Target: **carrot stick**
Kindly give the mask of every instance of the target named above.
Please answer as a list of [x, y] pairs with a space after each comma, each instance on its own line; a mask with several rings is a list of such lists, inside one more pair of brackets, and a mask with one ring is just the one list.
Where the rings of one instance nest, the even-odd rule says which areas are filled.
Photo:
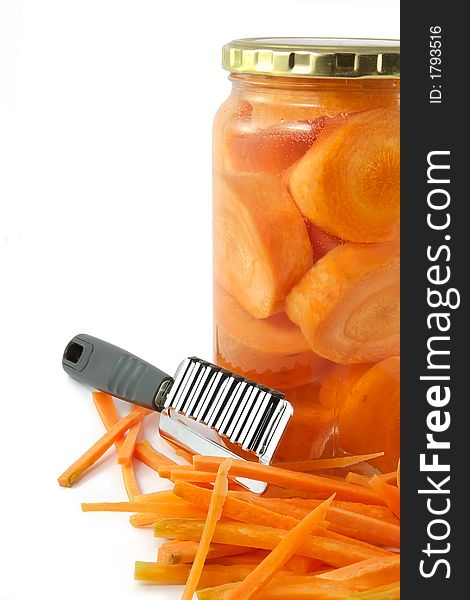
[[192, 600], [194, 594], [199, 584], [216, 526], [221, 517], [228, 492], [228, 475], [231, 465], [231, 459], [228, 459], [219, 466], [207, 514], [198, 549], [182, 596], [182, 600]]
[[[158, 473], [160, 477], [170, 479], [172, 469], [180, 471], [194, 471], [194, 467], [191, 465], [175, 465], [175, 463], [171, 463], [173, 464], [168, 464], [160, 465], [158, 469]], [[215, 476], [214, 479], [215, 481]]]
[[160, 506], [154, 506], [152, 510], [148, 510], [140, 511], [136, 514], [131, 516], [130, 521], [133, 526], [146, 526], [162, 519], [173, 518], [191, 519], [192, 518], [202, 518], [206, 517], [207, 511], [194, 505], [187, 504], [176, 504], [171, 503], [167, 504], [163, 504]]
[[371, 589], [367, 591], [351, 595], [346, 598], [346, 600], [400, 600], [400, 582], [397, 582], [383, 586]]
[[[100, 417], [107, 431], [120, 420], [117, 409], [113, 399], [111, 396], [102, 392], [93, 392], [93, 401]], [[135, 496], [140, 495], [141, 491], [136, 478], [132, 460], [127, 464], [121, 466], [123, 480], [127, 494], [130, 500]], [[119, 453], [123, 443], [122, 437], [115, 440], [115, 447]]]
[[[400, 530], [399, 525], [390, 523], [362, 514], [341, 508], [333, 502], [327, 512], [328, 528], [330, 532], [335, 532], [370, 544], [395, 547], [400, 547]], [[308, 507], [295, 505], [284, 500], [268, 499], [258, 497], [250, 500], [249, 502], [272, 511], [279, 514], [280, 518], [284, 518], [288, 515], [297, 519], [302, 519], [315, 507], [321, 504], [321, 501], [312, 501]], [[226, 503], [232, 500], [230, 495]]]
[[[293, 578], [285, 576], [284, 580], [277, 579], [278, 575], [276, 575], [269, 586], [257, 594], [256, 600], [345, 600], [352, 592], [351, 588], [342, 584], [335, 582], [330, 582], [313, 578], [303, 578], [308, 580], [303, 583], [299, 583]], [[229, 596], [230, 592], [238, 587], [238, 583], [231, 583], [198, 591], [198, 600], [226, 600]]]
[[274, 575], [296, 552], [301, 545], [305, 537], [309, 536], [324, 518], [328, 508], [335, 497], [333, 496], [316, 508], [284, 536], [277, 546], [272, 551], [243, 581], [239, 586], [228, 595], [228, 600], [249, 600], [255, 596], [258, 592], [264, 588]]
[[[141, 428], [141, 421], [132, 426], [128, 432], [119, 451], [118, 456], [118, 464], [128, 464], [133, 456], [134, 450]], [[136, 408], [132, 409], [136, 411]]]
[[124, 432], [128, 430], [131, 426], [140, 421], [151, 412], [143, 408], [138, 408], [121, 419], [94, 444], [58, 478], [59, 484], [64, 487], [71, 487], [76, 479], [77, 479], [103, 455]]
[[82, 512], [127, 512], [150, 513], [158, 513], [165, 515], [176, 517], [188, 517], [186, 518], [205, 516], [207, 511], [205, 509], [186, 502], [184, 504], [174, 503], [157, 503], [119, 502], [114, 503], [82, 503]]
[[397, 471], [391, 471], [393, 472], [385, 473], [378, 476], [387, 483], [395, 485], [397, 484]]
[[318, 470], [324, 470], [336, 468], [342, 468], [355, 465], [364, 462], [383, 456], [383, 452], [377, 453], [324, 459], [320, 459], [300, 461], [276, 463], [275, 467], [278, 467], [293, 471], [308, 472]]
[[132, 526], [137, 528], [139, 527], [154, 526], [157, 522], [161, 520], [163, 514], [159, 513], [137, 513], [130, 516], [130, 522]]
[[358, 591], [364, 591], [368, 589], [393, 583], [400, 579], [400, 556], [392, 556], [390, 557], [382, 557], [378, 559], [370, 559], [341, 568], [323, 573], [317, 576], [320, 578], [329, 580], [342, 582], [348, 585], [354, 586]]
[[134, 497], [133, 500], [140, 503], [143, 502], [158, 503], [162, 502], [175, 503], [180, 503], [178, 504], [185, 503], [174, 494], [172, 490], [165, 490], [161, 491], [144, 494], [140, 494]]
[[[382, 556], [384, 551], [380, 549], [371, 549], [359, 545], [321, 536], [309, 536], [304, 541], [297, 554], [320, 560], [332, 566], [339, 567], [370, 558]], [[272, 550], [282, 539], [286, 534], [285, 530], [258, 525], [243, 524], [234, 522], [219, 522], [216, 526], [213, 539], [214, 543], [228, 544], [261, 549]], [[178, 519], [166, 519], [156, 523], [154, 527], [154, 533], [156, 537], [198, 541], [201, 537], [204, 521], [195, 519], [188, 520]]]
[[158, 473], [158, 470], [161, 465], [171, 463], [170, 459], [154, 449], [148, 441], [137, 442], [134, 451], [134, 456], [149, 467], [154, 470]]
[[[191, 566], [186, 564], [173, 565], [169, 566], [160, 566], [155, 563], [143, 562], [139, 561], [135, 563], [135, 580], [143, 581], [165, 585], [183, 585], [188, 581], [190, 576]], [[197, 587], [206, 587], [209, 585], [218, 585], [243, 579], [253, 569], [253, 565], [237, 565], [233, 566], [213, 565], [207, 565], [202, 572], [198, 582]]]
[[356, 485], [358, 485], [364, 487], [369, 487], [369, 484], [370, 478], [364, 475], [358, 474], [353, 472], [349, 472], [345, 477], [345, 480], [349, 483]]
[[[242, 460], [234, 460], [229, 474], [236, 477], [243, 477], [273, 484], [279, 486], [311, 492], [321, 492], [336, 493], [339, 500], [350, 500], [374, 504], [381, 504], [382, 500], [375, 492], [341, 481], [332, 480], [318, 475], [289, 471], [280, 468]], [[193, 463], [196, 470], [216, 471], [221, 461], [219, 457], [194, 456]]]
[[[199, 544], [199, 542], [193, 541], [178, 541], [163, 542], [158, 551], [158, 564], [163, 566], [168, 565], [191, 563], [194, 561]], [[252, 549], [243, 547], [223, 544], [211, 544], [207, 555], [207, 559], [215, 561], [219, 564], [229, 564], [220, 561], [230, 558], [235, 562], [230, 564], [242, 564], [236, 560], [240, 556], [252, 552]]]
[[[298, 523], [298, 519], [290, 516], [285, 516], [259, 506], [245, 502], [229, 496], [225, 501], [223, 511], [223, 515], [230, 518], [247, 523], [263, 525], [285, 529], [289, 529], [293, 527]], [[189, 502], [193, 502], [198, 506], [208, 507], [211, 497], [211, 492], [182, 481], [176, 481], [173, 491], [178, 497]]]
[[193, 483], [213, 483], [216, 478], [216, 473], [197, 470], [181, 470], [178, 468], [171, 469], [170, 478], [173, 482], [179, 481], [183, 481]]
[[374, 476], [369, 483], [370, 487], [380, 496], [383, 501], [392, 511], [400, 519], [400, 488], [391, 485], [384, 482], [380, 477]]

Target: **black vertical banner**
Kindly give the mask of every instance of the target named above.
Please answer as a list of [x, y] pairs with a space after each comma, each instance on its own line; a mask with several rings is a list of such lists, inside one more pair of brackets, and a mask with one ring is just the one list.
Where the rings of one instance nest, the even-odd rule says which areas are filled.
[[456, 4], [432, 0], [418, 5], [403, 2], [401, 39], [402, 107], [401, 145], [402, 301], [401, 305], [402, 341], [402, 417], [401, 481], [402, 503], [402, 598], [413, 600], [453, 599], [470, 598], [470, 588], [466, 584], [470, 569], [468, 548], [462, 542], [469, 540], [470, 436], [467, 407], [470, 400], [465, 381], [470, 377], [468, 282], [470, 275], [470, 198], [463, 181], [470, 172], [470, 164], [465, 164], [470, 153], [466, 147], [470, 139], [468, 98], [467, 45], [470, 34]]

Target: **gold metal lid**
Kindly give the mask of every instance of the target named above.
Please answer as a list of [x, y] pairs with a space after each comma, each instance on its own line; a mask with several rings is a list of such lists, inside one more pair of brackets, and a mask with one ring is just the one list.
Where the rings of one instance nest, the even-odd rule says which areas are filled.
[[325, 38], [247, 38], [233, 41], [223, 47], [223, 68], [233, 73], [242, 74], [254, 74], [286, 77], [329, 78], [400, 78], [400, 40]]

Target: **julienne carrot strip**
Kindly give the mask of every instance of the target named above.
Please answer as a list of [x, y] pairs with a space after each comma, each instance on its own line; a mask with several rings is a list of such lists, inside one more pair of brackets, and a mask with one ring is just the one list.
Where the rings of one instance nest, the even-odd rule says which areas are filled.
[[327, 510], [335, 496], [332, 496], [309, 514], [284, 536], [277, 546], [272, 551], [244, 580], [238, 587], [229, 594], [227, 600], [249, 600], [255, 596], [258, 592], [264, 588], [274, 575], [296, 552], [301, 545], [305, 537], [309, 536], [312, 532], [325, 517]]
[[[179, 540], [166, 542], [161, 545], [158, 552], [157, 564], [162, 566], [189, 563], [193, 563], [199, 546], [199, 542], [191, 541], [181, 541]], [[230, 558], [234, 560], [233, 564], [242, 564], [237, 561], [237, 557], [252, 552], [252, 549], [239, 546], [233, 546], [222, 544], [211, 544], [207, 556], [208, 560], [216, 561], [219, 564], [227, 564], [220, 561]]]
[[179, 481], [183, 481], [191, 483], [213, 483], [216, 478], [216, 474], [212, 472], [209, 472], [197, 470], [180, 470], [179, 468], [171, 469], [170, 478], [173, 482]]
[[[107, 431], [120, 420], [117, 409], [113, 399], [111, 396], [102, 392], [93, 392], [92, 395], [95, 406], [102, 421]], [[136, 478], [132, 462], [132, 460], [126, 464], [121, 466], [123, 480], [127, 494], [130, 500], [135, 496], [140, 495], [141, 491]], [[115, 439], [115, 446], [118, 452], [122, 447], [123, 442], [122, 438]]]
[[386, 483], [380, 477], [374, 476], [369, 483], [370, 487], [378, 494], [383, 501], [392, 511], [400, 519], [400, 488]]
[[[152, 563], [137, 561], [135, 564], [135, 571], [134, 575], [136, 580], [156, 583], [164, 585], [184, 585], [189, 579], [191, 569], [191, 565], [187, 564], [183, 564], [167, 566], [162, 566]], [[207, 565], [202, 572], [198, 582], [197, 587], [206, 587], [209, 585], [218, 585], [243, 579], [249, 573], [253, 570], [253, 565], [237, 565], [233, 566], [213, 565]]]
[[341, 582], [351, 585], [358, 591], [364, 591], [376, 587], [396, 582], [400, 577], [400, 556], [392, 556], [378, 559], [372, 559], [364, 561], [338, 569], [328, 571], [319, 575], [318, 578]]
[[[340, 567], [369, 558], [382, 557], [384, 553], [383, 549], [364, 547], [355, 543], [347, 543], [343, 540], [333, 539], [323, 536], [312, 535], [306, 538], [297, 554], [320, 560], [335, 567]], [[219, 522], [214, 531], [213, 542], [268, 550], [272, 550], [283, 538], [286, 534], [286, 530], [263, 526], [232, 522]], [[156, 537], [200, 541], [204, 522], [196, 519], [187, 520], [183, 519], [167, 519], [158, 521], [154, 527], [154, 533]]]
[[[133, 456], [135, 445], [136, 445], [141, 428], [141, 422], [138, 422], [130, 428], [127, 434], [119, 451], [118, 456], [118, 464], [128, 464]], [[136, 411], [136, 408], [132, 409]]]
[[137, 443], [135, 447], [133, 455], [150, 468], [154, 470], [158, 473], [158, 468], [162, 465], [170, 463], [170, 459], [159, 452], [152, 447], [149, 442], [145, 441]]
[[[253, 505], [233, 497], [228, 496], [224, 503], [223, 515], [238, 521], [253, 524], [264, 525], [284, 529], [289, 529], [293, 527], [298, 523], [298, 519], [289, 516], [285, 516], [259, 506]], [[176, 481], [173, 491], [178, 497], [189, 502], [193, 502], [198, 506], [208, 507], [210, 501], [211, 495], [210, 491], [198, 488], [186, 482], [180, 481]]]
[[169, 440], [165, 440], [171, 448], [172, 448], [176, 455], [183, 459], [187, 461], [187, 463], [192, 464], [192, 460], [194, 455], [194, 453], [184, 449], [176, 444]]
[[274, 466], [289, 470], [303, 472], [308, 472], [318, 470], [323, 470], [348, 467], [383, 456], [383, 451], [378, 453], [361, 455], [340, 457], [327, 459], [318, 459], [301, 461], [285, 462], [276, 463]]
[[205, 516], [207, 511], [205, 509], [186, 502], [184, 504], [174, 503], [156, 503], [120, 502], [114, 503], [82, 503], [82, 512], [127, 512], [165, 514], [172, 517], [186, 516], [188, 518]]
[[59, 484], [64, 487], [71, 487], [76, 480], [103, 455], [124, 432], [128, 430], [131, 426], [145, 418], [150, 411], [143, 408], [137, 408], [136, 410], [129, 413], [121, 419], [112, 427], [58, 478]]
[[226, 500], [228, 492], [228, 475], [232, 461], [229, 459], [221, 463], [217, 471], [217, 476], [209, 505], [206, 519], [197, 552], [187, 580], [185, 589], [182, 596], [182, 600], [192, 600], [194, 593], [198, 586], [210, 547], [216, 526], [222, 515], [224, 504]]
[[161, 491], [144, 494], [139, 494], [132, 499], [136, 502], [143, 502], [158, 503], [162, 502], [173, 503], [180, 503], [178, 504], [185, 503], [174, 494], [172, 490], [165, 490]]
[[162, 519], [162, 513], [137, 513], [130, 516], [130, 524], [134, 527], [138, 528], [143, 527], [153, 526]]
[[[382, 504], [383, 500], [373, 491], [350, 484], [344, 481], [338, 481], [317, 475], [290, 471], [277, 467], [241, 460], [234, 460], [229, 474], [236, 477], [243, 477], [294, 489], [311, 492], [327, 492], [331, 494], [336, 493], [338, 499], [355, 501], [373, 504]], [[221, 461], [219, 457], [194, 456], [193, 463], [196, 470], [216, 471]]]
[[345, 481], [352, 484], [357, 485], [364, 487], [369, 487], [369, 484], [370, 478], [364, 475], [355, 473], [353, 472], [348, 472], [345, 477]]
[[[175, 465], [175, 463], [160, 465], [158, 469], [158, 473], [160, 477], [170, 479], [172, 469], [180, 471], [194, 471], [194, 467], [191, 465]], [[214, 479], [215, 481], [215, 476]]]
[[346, 600], [400, 600], [400, 582], [398, 581], [388, 585], [382, 586], [368, 590], [368, 591], [356, 593], [347, 597]]
[[[333, 503], [326, 514], [329, 525], [328, 530], [350, 537], [356, 541], [361, 540], [370, 544], [395, 547], [400, 547], [400, 529], [398, 525], [383, 521], [369, 516], [343, 509]], [[296, 505], [283, 500], [267, 499], [260, 497], [252, 497], [248, 502], [267, 509], [284, 516], [288, 515], [297, 519], [302, 519], [316, 506], [320, 505], [322, 501], [314, 501], [308, 507]], [[232, 500], [230, 494], [228, 501]]]

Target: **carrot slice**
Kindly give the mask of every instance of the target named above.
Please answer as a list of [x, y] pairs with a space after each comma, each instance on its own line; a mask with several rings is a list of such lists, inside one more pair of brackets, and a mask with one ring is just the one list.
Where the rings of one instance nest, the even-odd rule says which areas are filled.
[[133, 498], [134, 502], [144, 503], [142, 502], [159, 503], [161, 502], [166, 503], [177, 503], [181, 504], [185, 503], [181, 499], [174, 495], [172, 490], [165, 490], [161, 491], [143, 494], [138, 495]]
[[246, 174], [215, 179], [214, 204], [215, 273], [218, 284], [225, 290], [251, 315], [258, 318], [268, 317], [276, 312], [279, 305], [290, 289], [312, 265], [312, 252], [305, 224], [292, 199], [276, 176], [258, 174]]
[[194, 471], [194, 467], [191, 465], [180, 465], [174, 463], [170, 464], [166, 464], [158, 466], [158, 473], [160, 477], [169, 479], [171, 477], [171, 473], [172, 469], [180, 471]]
[[325, 231], [342, 239], [358, 242], [380, 242], [392, 239], [397, 234], [400, 209], [400, 165], [399, 110], [378, 109], [344, 117], [342, 124], [323, 133], [294, 169], [289, 183], [291, 192], [302, 214], [319, 225]]
[[[135, 566], [135, 571], [134, 575], [136, 580], [165, 585], [183, 585], [189, 580], [190, 576], [191, 566], [186, 564], [173, 565], [169, 566], [161, 566], [156, 563], [136, 561]], [[207, 565], [202, 572], [196, 587], [206, 587], [209, 585], [219, 585], [225, 583], [239, 581], [254, 569], [252, 565], [237, 565], [233, 566], [213, 565]], [[190, 595], [191, 600], [194, 596]]]
[[272, 126], [265, 128], [257, 128], [249, 118], [233, 120], [227, 130], [225, 136], [225, 168], [236, 171], [245, 172], [255, 172], [277, 174], [283, 171], [303, 156], [312, 145], [324, 126], [327, 117], [322, 116], [313, 120], [301, 120], [285, 122], [280, 126]]
[[[92, 395], [95, 406], [102, 421], [108, 431], [119, 419], [119, 415], [114, 401], [111, 396], [102, 392], [93, 392]], [[123, 481], [129, 499], [132, 500], [134, 496], [140, 495], [141, 491], [135, 475], [132, 459], [129, 463], [121, 466]], [[118, 452], [122, 449], [123, 442], [122, 438], [115, 439], [115, 446]]]
[[293, 323], [284, 312], [280, 312], [270, 317], [263, 319], [256, 319], [245, 310], [230, 295], [220, 288], [215, 287], [214, 294], [214, 310], [218, 325], [230, 337], [246, 347], [256, 349], [273, 355], [296, 354], [309, 351], [309, 346], [298, 326]]
[[400, 556], [393, 556], [374, 559], [370, 559], [318, 575], [320, 579], [342, 582], [355, 587], [359, 591], [369, 590], [368, 589], [393, 583], [400, 579]]
[[[158, 558], [157, 563], [162, 566], [189, 563], [193, 563], [199, 546], [199, 542], [193, 541], [183, 541], [179, 540], [162, 543], [158, 551]], [[238, 558], [252, 552], [250, 548], [246, 548], [239, 546], [233, 546], [222, 544], [211, 544], [207, 555], [207, 559], [217, 561], [217, 564], [243, 564], [237, 561]], [[226, 563], [221, 561], [229, 558], [233, 559], [234, 563]]]
[[275, 466], [289, 470], [304, 472], [348, 467], [377, 458], [383, 455], [382, 452], [375, 453], [323, 459], [317, 459], [301, 461], [276, 463]]
[[310, 535], [323, 519], [329, 506], [335, 497], [333, 496], [316, 508], [292, 529], [287, 533], [279, 543], [272, 551], [244, 580], [228, 597], [228, 600], [248, 600], [256, 595], [259, 591], [263, 589], [272, 578], [296, 552], [303, 542], [305, 537]]
[[208, 554], [216, 526], [221, 517], [228, 492], [228, 475], [231, 465], [231, 459], [228, 459], [221, 463], [217, 471], [217, 476], [208, 509], [207, 516], [201, 536], [199, 546], [187, 580], [185, 589], [182, 596], [182, 600], [192, 600], [194, 594], [199, 584], [203, 572], [204, 564]]
[[[285, 577], [284, 580], [277, 580], [278, 574], [273, 579], [266, 589], [260, 591], [256, 597], [259, 600], [345, 600], [352, 591], [350, 587], [340, 583], [317, 579], [313, 577], [303, 577], [304, 582], [299, 582], [292, 577]], [[226, 600], [229, 593], [237, 588], [239, 584], [235, 583], [231, 583], [216, 587], [200, 590], [197, 595], [198, 600]]]
[[151, 411], [141, 408], [137, 408], [137, 410], [131, 412], [121, 419], [94, 444], [58, 478], [59, 484], [64, 487], [71, 487], [76, 480], [104, 454], [113, 444], [117, 438], [118, 438], [133, 425], [147, 416]]
[[[118, 453], [118, 464], [128, 464], [132, 458], [141, 428], [141, 422], [138, 422], [130, 428]], [[133, 410], [138, 409], [135, 406]]]
[[392, 511], [400, 519], [400, 488], [388, 484], [375, 475], [369, 482], [370, 487], [380, 496], [383, 501]]
[[[319, 560], [335, 567], [345, 566], [359, 561], [384, 555], [383, 549], [366, 547], [360, 544], [347, 542], [342, 539], [335, 539], [321, 535], [312, 535], [304, 539], [302, 546], [298, 549], [298, 554]], [[286, 534], [286, 530], [263, 526], [232, 522], [219, 522], [214, 531], [213, 542], [216, 543], [271, 550], [277, 545]], [[205, 521], [196, 519], [166, 519], [156, 522], [154, 528], [155, 537], [180, 539], [185, 540], [200, 541]]]
[[324, 407], [337, 410], [340, 409], [351, 389], [360, 377], [369, 369], [371, 365], [363, 363], [342, 365], [333, 363], [324, 372], [321, 379], [321, 385], [318, 398], [319, 403]]
[[[273, 466], [239, 460], [234, 460], [230, 469], [230, 475], [237, 477], [244, 477], [269, 483], [282, 487], [314, 492], [336, 493], [339, 499], [376, 504], [381, 504], [379, 497], [367, 490], [343, 481], [338, 481], [317, 475], [290, 471]], [[222, 459], [218, 457], [195, 456], [193, 460], [196, 469], [211, 471], [216, 471]]]
[[392, 470], [396, 466], [400, 453], [400, 357], [391, 357], [371, 367], [356, 383], [348, 395], [339, 412], [339, 444], [345, 451], [355, 453], [383, 450], [384, 455], [371, 461], [374, 466], [385, 472]]
[[346, 244], [333, 250], [316, 263], [313, 267], [291, 291], [286, 300], [286, 311], [291, 320], [299, 325], [312, 350], [319, 355], [341, 364], [375, 362], [399, 353], [399, 260], [394, 246], [359, 246], [355, 244]]

